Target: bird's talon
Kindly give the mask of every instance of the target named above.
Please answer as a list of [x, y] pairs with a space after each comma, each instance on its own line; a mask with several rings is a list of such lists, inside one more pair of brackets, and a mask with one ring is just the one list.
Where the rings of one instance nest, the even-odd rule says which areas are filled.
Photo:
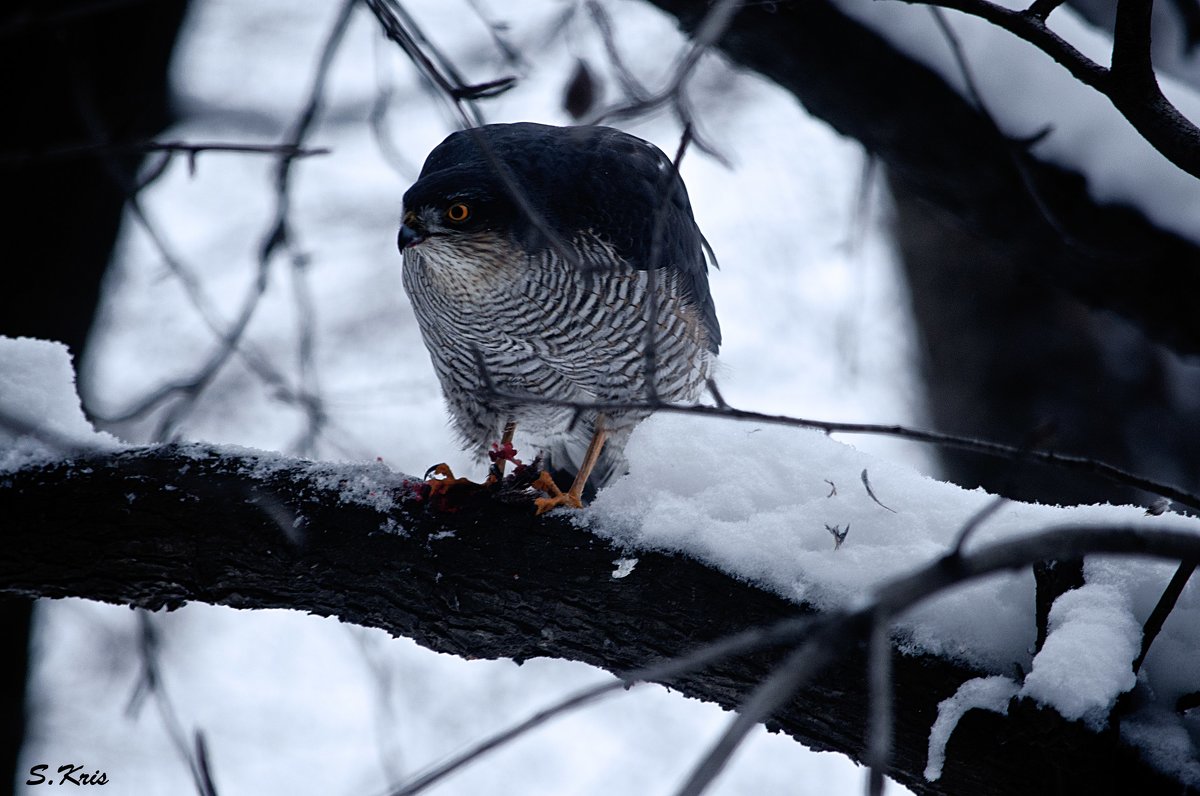
[[542, 471], [532, 485], [536, 489], [546, 493], [548, 497], [541, 497], [534, 500], [536, 510], [535, 515], [539, 516], [544, 513], [555, 508], [564, 507], [579, 509], [583, 508], [580, 497], [572, 492], [562, 492], [548, 472]]
[[449, 466], [445, 463], [440, 463], [431, 466], [427, 469], [422, 480], [431, 481], [433, 476], [440, 476], [441, 479], [450, 480], [457, 480]]
[[469, 493], [477, 490], [487, 485], [478, 484], [466, 478], [456, 477], [450, 467], [444, 463], [439, 463], [428, 468], [425, 474], [424, 483], [428, 490], [428, 497], [438, 499], [438, 504], [442, 505], [454, 495], [456, 500]]
[[535, 516], [539, 516], [542, 514], [555, 508], [564, 507], [579, 509], [583, 508], [581, 500], [577, 497], [570, 493], [562, 493], [552, 497], [536, 498], [534, 502], [536, 507]]
[[543, 470], [532, 484], [533, 488], [543, 492], [551, 496], [557, 496], [563, 494], [549, 473]]

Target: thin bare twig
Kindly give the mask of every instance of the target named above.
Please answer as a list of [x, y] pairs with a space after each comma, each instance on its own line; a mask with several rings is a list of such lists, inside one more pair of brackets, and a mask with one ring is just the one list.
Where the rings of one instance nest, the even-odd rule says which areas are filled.
[[413, 181], [419, 171], [402, 153], [393, 138], [389, 123], [389, 112], [395, 92], [390, 73], [383, 65], [383, 53], [384, 39], [374, 39], [376, 92], [368, 117], [369, 125], [378, 150], [384, 159], [399, 176], [407, 182]]
[[480, 398], [498, 398], [519, 403], [533, 403], [600, 412], [641, 411], [651, 412], [660, 411], [678, 414], [734, 419], [821, 430], [827, 434], [840, 433], [889, 436], [1010, 459], [1025, 460], [1067, 471], [1098, 476], [1115, 483], [1165, 497], [1194, 509], [1200, 509], [1200, 496], [1131, 472], [1096, 459], [1046, 450], [1032, 449], [938, 432], [910, 428], [905, 426], [817, 420], [738, 409], [731, 406], [710, 406], [699, 404], [673, 404], [664, 402], [620, 401], [578, 402], [497, 389], [493, 387]]
[[189, 162], [189, 170], [194, 173], [197, 156], [204, 153], [219, 153], [281, 156], [297, 159], [329, 154], [331, 150], [325, 147], [310, 148], [285, 144], [255, 144], [235, 142], [197, 142], [148, 140], [133, 142], [94, 142], [32, 150], [0, 152], [0, 163], [22, 163], [37, 161], [102, 156], [163, 153], [169, 155], [185, 155]]
[[485, 26], [492, 41], [496, 48], [502, 55], [506, 63], [515, 68], [521, 70], [528, 69], [529, 65], [519, 49], [509, 41], [506, 35], [507, 25], [494, 20], [487, 14], [479, 0], [466, 0], [474, 13]]
[[328, 418], [321, 392], [316, 361], [316, 303], [312, 292], [307, 257], [293, 256], [291, 269], [293, 288], [293, 295], [297, 310], [297, 368], [300, 400], [298, 404], [304, 413], [305, 421], [304, 429], [292, 448], [298, 455], [309, 456], [315, 455], [317, 440], [326, 428]]
[[452, 63], [423, 33], [415, 21], [397, 0], [365, 0], [366, 4], [379, 22], [386, 36], [397, 44], [417, 69], [423, 79], [448, 101], [463, 128], [477, 127], [483, 123], [483, 118], [474, 100], [493, 97], [508, 90], [516, 84], [516, 77], [509, 76], [478, 84], [466, 84]]
[[[657, 92], [648, 92], [633, 76], [620, 57], [615, 45], [611, 23], [606, 14], [593, 4], [590, 8], [619, 81], [628, 95], [625, 102], [611, 106], [596, 114], [591, 123], [601, 123], [612, 120], [623, 120], [645, 115], [669, 104], [684, 128], [696, 128], [686, 90], [687, 84], [704, 54], [721, 39], [741, 5], [742, 0], [718, 0], [711, 7], [698, 27], [689, 47], [678, 61], [665, 85]], [[696, 147], [728, 167], [728, 160], [693, 129], [692, 136]]]
[[1187, 583], [1195, 571], [1200, 560], [1195, 558], [1182, 561], [1143, 626], [1142, 643], [1141, 649], [1132, 667], [1135, 674], [1139, 671], [1153, 643], [1176, 604]]
[[1004, 143], [1004, 148], [1021, 182], [1023, 188], [1041, 217], [1061, 240], [1072, 248], [1097, 260], [1107, 262], [1125, 261], [1130, 253], [1097, 248], [1082, 240], [1070, 231], [1044, 197], [1026, 161], [1029, 148], [1052, 131], [1048, 127], [1023, 138], [1014, 138], [1006, 133], [1000, 126], [983, 97], [961, 43], [940, 7], [930, 6], [929, 11], [950, 49], [963, 81], [966, 94], [986, 123]]
[[593, 22], [599, 33], [610, 64], [622, 90], [630, 100], [638, 102], [647, 102], [651, 94], [629, 68], [619, 50], [612, 21], [606, 9], [596, 0], [590, 0], [586, 5]]
[[676, 791], [676, 796], [699, 796], [724, 769], [729, 760], [751, 730], [768, 717], [775, 709], [837, 657], [841, 654], [848, 639], [858, 634], [844, 631], [841, 626], [829, 621], [818, 623], [816, 630], [808, 640], [791, 653], [772, 675], [763, 682], [739, 708], [724, 733], [692, 771], [682, 787]]
[[667, 219], [672, 207], [671, 187], [674, 180], [679, 179], [678, 171], [688, 147], [692, 140], [692, 129], [690, 125], [684, 127], [671, 168], [663, 168], [660, 172], [656, 189], [658, 202], [655, 208], [647, 275], [644, 309], [646, 326], [643, 344], [643, 363], [644, 393], [646, 401], [653, 403], [659, 400], [657, 381], [658, 357], [659, 302], [654, 299], [658, 292], [659, 269], [680, 264], [663, 262], [663, 236]]
[[616, 679], [581, 690], [534, 714], [529, 718], [480, 742], [391, 792], [390, 796], [413, 796], [487, 753], [508, 743], [559, 716], [609, 695], [641, 683], [661, 681], [689, 672], [700, 671], [713, 663], [734, 655], [796, 642], [805, 637], [816, 620], [812, 617], [792, 617], [765, 628], [756, 628], [703, 645], [692, 653], [619, 675]]
[[[865, 605], [852, 612], [833, 612], [815, 622], [807, 639], [769, 679], [763, 683], [739, 709], [722, 736], [695, 768], [679, 795], [698, 796], [719, 773], [750, 730], [768, 716], [850, 646], [869, 637], [875, 630], [877, 617], [896, 617], [924, 600], [953, 586], [997, 572], [1026, 567], [1039, 561], [1075, 558], [1096, 554], [1134, 555], [1175, 560], [1200, 559], [1200, 537], [1191, 532], [1151, 531], [1128, 527], [1100, 528], [1081, 526], [1064, 526], [1045, 529], [1033, 536], [997, 543], [962, 556], [946, 556], [882, 585]], [[888, 760], [873, 761], [878, 768], [886, 769]]]
[[142, 664], [142, 672], [128, 703], [127, 714], [135, 716], [146, 697], [153, 698], [168, 735], [177, 753], [188, 769], [194, 785], [199, 796], [217, 796], [211, 773], [207, 749], [202, 733], [198, 730], [194, 732], [190, 743], [174, 705], [166, 690], [159, 664], [159, 635], [150, 615], [144, 611], [138, 611], [137, 616], [139, 635], [138, 648]]
[[1054, 10], [1063, 4], [1066, 0], [1035, 0], [1031, 6], [1027, 9], [1026, 13], [1044, 21], [1049, 15]]
[[[237, 314], [204, 364], [188, 378], [165, 385], [116, 417], [117, 422], [144, 415], [168, 399], [179, 399], [159, 418], [153, 438], [168, 440], [194, 408], [197, 401], [236, 352], [268, 286], [269, 267], [273, 255], [280, 247], [292, 245], [289, 221], [290, 213], [290, 182], [291, 168], [319, 113], [332, 60], [344, 37], [356, 0], [344, 0], [320, 53], [311, 87], [305, 103], [291, 127], [277, 164], [275, 180], [275, 210], [259, 249], [257, 272]], [[319, 401], [316, 396], [302, 393], [306, 406]], [[306, 416], [313, 418], [315, 414], [306, 410]]]
[[1060, 64], [1076, 79], [1105, 96], [1148, 143], [1173, 164], [1194, 177], [1200, 177], [1200, 129], [1167, 100], [1155, 80], [1148, 56], [1150, 0], [1119, 0], [1111, 63], [1113, 67], [1109, 69], [1091, 60], [1047, 26], [1043, 13], [1049, 4], [1035, 4], [1028, 10], [1011, 10], [989, 0], [905, 0], [910, 2], [956, 10], [985, 20], [1035, 46]]
[[970, 536], [1010, 500], [1002, 495], [994, 496], [966, 521], [960, 530], [951, 549], [951, 555], [960, 555]]

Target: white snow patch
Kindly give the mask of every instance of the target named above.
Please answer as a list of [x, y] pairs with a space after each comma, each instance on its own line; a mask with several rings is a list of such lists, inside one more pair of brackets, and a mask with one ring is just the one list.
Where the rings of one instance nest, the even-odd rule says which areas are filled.
[[621, 579], [626, 577], [633, 572], [635, 567], [638, 562], [638, 558], [619, 558], [613, 562], [615, 569], [611, 575], [612, 579]]
[[394, 509], [403, 492], [410, 488], [411, 479], [395, 472], [382, 463], [350, 465], [344, 464], [330, 464], [315, 462], [308, 469], [305, 474], [315, 485], [336, 491], [342, 503], [354, 503], [385, 513]]
[[[745, 581], [822, 610], [857, 606], [889, 579], [929, 563], [949, 550], [964, 523], [992, 498], [984, 492], [937, 481], [904, 466], [870, 456], [816, 431], [659, 413], [636, 429], [627, 449], [631, 472], [600, 492], [591, 507], [575, 521], [631, 551], [653, 549], [687, 554]], [[1017, 664], [1028, 672], [1035, 638], [1034, 587], [1030, 570], [993, 575], [923, 603], [898, 620], [905, 650], [952, 657], [1000, 675]], [[1058, 639], [1043, 652], [1044, 679], [1056, 670], [1055, 651], [1077, 640], [1112, 645], [1092, 663], [1102, 681], [1078, 686], [1080, 703], [1099, 708], [1129, 686], [1113, 667], [1127, 666], [1136, 653], [1138, 628], [1122, 595], [1135, 590], [1110, 585], [1083, 593], [1097, 595], [1090, 607], [1071, 597], [1056, 613]], [[1120, 525], [1200, 531], [1200, 520], [1172, 515], [1147, 518], [1143, 508], [1130, 506], [1055, 507], [1010, 502], [975, 531], [968, 548], [1030, 534], [1062, 524]], [[1066, 694], [1039, 687], [1036, 677], [1029, 693], [1076, 715], [1079, 710]], [[1163, 585], [1161, 569], [1152, 568], [1138, 587], [1151, 595]], [[860, 476], [865, 468], [876, 496], [894, 511], [885, 510], [868, 495]], [[851, 528], [837, 550], [826, 525]], [[1113, 565], [1135, 573], [1128, 558]]]
[[1200, 752], [1194, 739], [1200, 736], [1200, 720], [1193, 718], [1183, 720], [1172, 710], [1160, 705], [1145, 705], [1132, 716], [1121, 721], [1120, 730], [1122, 739], [1138, 748], [1144, 758], [1157, 768], [1176, 777], [1191, 788], [1200, 788]]
[[[385, 514], [389, 514], [417, 483], [410, 477], [394, 471], [381, 461], [366, 463], [312, 462], [298, 468], [294, 458], [268, 452], [252, 451], [258, 460], [251, 474], [257, 478], [268, 478], [283, 470], [292, 470], [292, 480], [336, 493], [339, 503], [359, 505]], [[389, 516], [381, 526], [381, 530], [402, 535], [408, 531]], [[236, 446], [218, 446], [223, 451], [247, 452]]]
[[1021, 695], [1054, 708], [1069, 720], [1082, 720], [1095, 731], [1102, 729], [1117, 698], [1136, 684], [1132, 663], [1140, 651], [1141, 626], [1131, 613], [1128, 597], [1110, 585], [1087, 584], [1064, 594], [1055, 601], [1049, 616], [1049, 630], [1044, 646], [1034, 659], [1032, 670], [1025, 680]]
[[924, 774], [926, 780], [935, 781], [941, 777], [945, 759], [946, 746], [958, 722], [971, 709], [981, 709], [1006, 715], [1009, 702], [1020, 691], [1020, 686], [1010, 678], [1002, 676], [993, 676], [968, 680], [961, 685], [954, 695], [940, 702], [938, 706], [938, 715], [930, 731], [927, 764]]
[[7, 472], [28, 466], [51, 462], [84, 450], [116, 450], [122, 446], [111, 434], [96, 431], [85, 417], [75, 385], [75, 374], [69, 351], [64, 344], [22, 337], [14, 338], [0, 336], [0, 472]]

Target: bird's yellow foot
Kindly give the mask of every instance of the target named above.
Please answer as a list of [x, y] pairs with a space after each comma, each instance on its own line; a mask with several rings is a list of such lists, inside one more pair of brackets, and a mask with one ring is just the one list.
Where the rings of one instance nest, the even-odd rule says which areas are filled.
[[[466, 478], [456, 477], [450, 467], [444, 463], [432, 466], [426, 471], [423, 480], [413, 482], [414, 491], [418, 501], [427, 501], [426, 505], [435, 511], [452, 513], [483, 505], [487, 501], [495, 500], [504, 503], [527, 502], [535, 475], [541, 472], [540, 456], [527, 466], [515, 457], [515, 453], [510, 444], [494, 446], [493, 466], [484, 482], [478, 483]], [[504, 475], [503, 464], [510, 461], [516, 466], [510, 474]]]
[[536, 507], [536, 515], [540, 515], [554, 508], [567, 507], [578, 509], [583, 507], [579, 496], [572, 491], [562, 492], [548, 472], [542, 471], [532, 485], [536, 489], [546, 493], [547, 497], [536, 498], [534, 502]]

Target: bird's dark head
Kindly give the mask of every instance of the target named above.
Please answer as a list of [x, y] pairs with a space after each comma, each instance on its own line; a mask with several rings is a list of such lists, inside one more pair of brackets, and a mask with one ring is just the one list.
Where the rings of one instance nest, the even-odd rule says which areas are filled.
[[455, 284], [479, 286], [492, 275], [513, 273], [532, 258], [549, 249], [582, 267], [601, 269], [622, 262], [638, 270], [663, 267], [679, 280], [702, 319], [711, 349], [715, 352], [721, 337], [708, 287], [704, 239], [695, 222], [685, 186], [670, 159], [654, 145], [629, 134], [603, 126], [558, 127], [529, 123], [487, 125], [452, 133], [430, 153], [415, 184], [405, 193], [403, 222], [397, 239], [406, 261], [435, 263], [433, 270], [455, 275]]
[[685, 214], [687, 224], [694, 228], [686, 191], [667, 157], [650, 143], [608, 127], [558, 127], [529, 123], [489, 125], [453, 133], [429, 154], [418, 180], [404, 195], [404, 217], [398, 240], [399, 247], [507, 245], [531, 254], [560, 242], [572, 243], [582, 234], [592, 234], [611, 246], [626, 260], [636, 263], [645, 260], [652, 241], [653, 211], [666, 198], [673, 212]]
[[515, 220], [511, 201], [484, 176], [461, 169], [450, 169], [439, 173], [423, 177], [406, 192], [404, 199], [404, 213], [398, 239], [400, 250], [430, 242], [436, 246], [454, 247], [468, 241], [479, 242], [486, 239], [498, 240], [507, 236]]

